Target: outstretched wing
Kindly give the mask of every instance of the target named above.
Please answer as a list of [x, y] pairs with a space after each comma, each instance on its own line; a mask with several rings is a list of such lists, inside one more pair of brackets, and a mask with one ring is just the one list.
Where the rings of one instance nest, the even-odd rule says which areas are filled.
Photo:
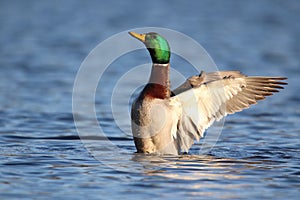
[[172, 97], [182, 105], [181, 117], [178, 123], [177, 129], [177, 141], [182, 151], [188, 151], [195, 139], [199, 140], [203, 135], [204, 132], [214, 121], [219, 120], [228, 114], [235, 113], [247, 108], [258, 101], [263, 99], [267, 96], [271, 95], [284, 87], [280, 86], [287, 84], [281, 81], [287, 79], [282, 77], [272, 77], [246, 76], [237, 71], [224, 71], [205, 74], [203, 71], [199, 76], [194, 76], [190, 78], [178, 88], [173, 91], [174, 96]]

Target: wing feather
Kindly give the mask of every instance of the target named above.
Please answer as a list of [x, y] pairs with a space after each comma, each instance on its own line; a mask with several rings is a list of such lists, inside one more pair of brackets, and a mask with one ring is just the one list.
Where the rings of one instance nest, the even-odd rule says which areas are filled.
[[172, 92], [175, 96], [171, 97], [180, 103], [182, 108], [181, 117], [178, 123], [177, 136], [179, 138], [178, 143], [182, 151], [187, 151], [193, 143], [194, 139], [199, 140], [203, 136], [204, 132], [214, 121], [218, 121], [228, 114], [232, 114], [243, 110], [247, 108], [252, 104], [256, 104], [258, 100], [262, 100], [283, 88], [281, 85], [286, 85], [287, 83], [282, 81], [287, 78], [282, 77], [246, 76], [237, 71], [225, 71], [221, 72], [206, 73], [202, 72], [199, 76], [190, 77], [186, 82]]

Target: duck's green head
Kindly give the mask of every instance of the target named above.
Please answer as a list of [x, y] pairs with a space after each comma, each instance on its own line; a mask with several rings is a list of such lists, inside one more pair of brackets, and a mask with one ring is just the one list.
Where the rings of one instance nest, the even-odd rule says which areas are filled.
[[143, 34], [133, 33], [135, 32], [129, 32], [130, 35], [144, 43], [148, 50], [151, 56], [153, 64], [154, 63], [161, 64], [165, 64], [169, 63], [170, 59], [170, 50], [169, 45], [166, 39], [160, 35], [156, 33], [152, 32]]

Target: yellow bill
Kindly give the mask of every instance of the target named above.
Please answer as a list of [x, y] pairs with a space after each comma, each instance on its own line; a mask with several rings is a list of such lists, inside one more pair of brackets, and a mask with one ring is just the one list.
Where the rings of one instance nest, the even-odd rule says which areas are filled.
[[129, 32], [130, 35], [139, 40], [143, 42], [145, 42], [145, 40], [146, 34], [140, 34], [133, 32]]

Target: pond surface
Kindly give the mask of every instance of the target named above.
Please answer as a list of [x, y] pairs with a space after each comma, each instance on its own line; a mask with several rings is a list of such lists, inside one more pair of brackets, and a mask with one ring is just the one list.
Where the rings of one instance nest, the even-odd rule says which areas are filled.
[[[137, 3], [133, 1], [110, 3], [82, 1], [1, 1], [0, 6], [0, 186], [0, 199], [151, 199], [298, 199], [300, 194], [300, 125], [300, 87], [299, 83], [300, 67], [300, 3], [296, 1], [228, 1], [216, 2], [206, 1], [176, 2], [150, 1]], [[106, 74], [96, 91], [96, 110], [97, 118], [108, 139], [119, 148], [119, 152], [104, 148], [107, 141], [100, 137], [90, 134], [85, 144], [81, 141], [74, 124], [72, 109], [72, 91], [76, 74], [83, 60], [96, 45], [114, 34], [134, 28], [152, 26], [169, 28], [182, 32], [202, 44], [214, 60], [220, 70], [239, 70], [249, 75], [287, 76], [289, 85], [279, 93], [245, 111], [227, 117], [222, 133], [216, 145], [206, 154], [199, 154], [198, 150], [204, 142], [197, 143], [191, 150], [190, 155], [172, 156], [147, 156], [135, 154], [135, 148], [131, 136], [123, 132], [115, 122], [110, 109], [112, 92], [116, 79], [136, 65], [135, 58], [140, 64], [150, 62], [146, 50], [125, 55], [114, 63]], [[188, 63], [173, 56], [171, 65], [188, 77], [196, 73], [180, 66]], [[82, 127], [93, 127], [89, 115], [80, 117]], [[130, 129], [130, 119], [125, 118], [121, 120], [125, 128]], [[117, 110], [129, 106], [126, 102], [117, 105]], [[125, 84], [121, 91], [125, 93], [130, 92]], [[136, 77], [144, 77], [147, 82], [148, 75], [137, 74]], [[97, 158], [91, 153], [91, 149], [101, 156]], [[134, 84], [136, 78], [132, 78], [127, 84]]]

